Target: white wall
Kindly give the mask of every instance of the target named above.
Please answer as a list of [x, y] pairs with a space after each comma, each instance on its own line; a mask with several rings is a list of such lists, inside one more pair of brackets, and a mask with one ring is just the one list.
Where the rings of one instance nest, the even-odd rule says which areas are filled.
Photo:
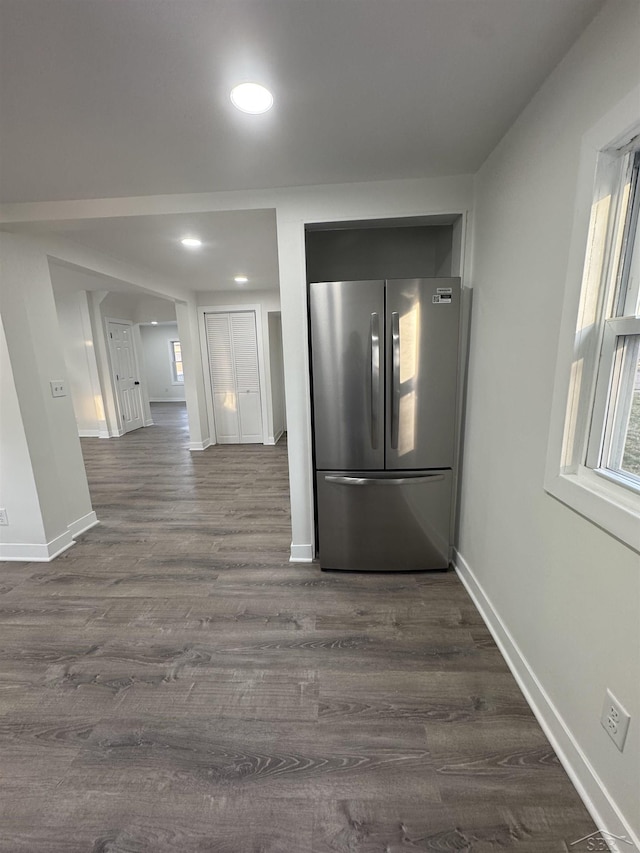
[[179, 339], [177, 323], [168, 323], [156, 326], [142, 325], [140, 329], [145, 380], [150, 402], [173, 401], [185, 401], [184, 384], [174, 384], [170, 356], [170, 341]]
[[140, 323], [148, 323], [152, 321], [161, 322], [176, 322], [176, 316], [175, 303], [169, 300], [144, 294], [138, 297], [135, 311], [136, 321]]
[[[48, 262], [37, 243], [28, 238], [0, 233], [0, 308], [13, 380], [29, 456], [21, 455], [22, 464], [18, 470], [16, 460], [12, 461], [11, 476], [3, 487], [7, 502], [22, 508], [10, 518], [9, 528], [3, 532], [2, 558], [45, 560], [72, 544], [72, 537], [96, 522], [91, 503], [70, 394], [53, 398], [50, 386], [52, 379], [68, 382]], [[33, 478], [38, 497], [39, 511], [46, 542], [41, 542], [40, 521], [33, 524], [28, 514], [31, 501], [21, 502], [22, 489]], [[13, 444], [22, 445], [14, 418], [8, 420], [9, 432], [0, 436], [2, 453], [9, 452]], [[25, 541], [15, 541], [19, 531], [28, 531], [30, 538]]]
[[[493, 622], [553, 736], [573, 766], [576, 777], [604, 825], [614, 832], [640, 836], [640, 645], [638, 607], [640, 600], [640, 556], [544, 492], [543, 487], [553, 387], [582, 136], [639, 81], [640, 7], [636, 0], [615, 0], [609, 3], [551, 76], [477, 175], [473, 266], [474, 298], [459, 548], [461, 572]], [[609, 687], [633, 716], [626, 746], [620, 754], [599, 723], [605, 688]]]
[[276, 442], [286, 429], [284, 373], [282, 338], [282, 326], [280, 312], [268, 312], [270, 372], [272, 395], [274, 436]]
[[28, 543], [45, 546], [47, 541], [40, 509], [37, 491], [29, 456], [29, 450], [24, 429], [3, 326], [0, 322], [0, 434], [0, 505], [6, 512], [9, 522], [8, 527], [0, 527], [0, 554], [7, 559], [7, 545]]
[[79, 436], [108, 436], [107, 426], [104, 416], [104, 409], [97, 368], [87, 293], [83, 291], [68, 292], [64, 291], [54, 291], [59, 326], [63, 343], [65, 363]]

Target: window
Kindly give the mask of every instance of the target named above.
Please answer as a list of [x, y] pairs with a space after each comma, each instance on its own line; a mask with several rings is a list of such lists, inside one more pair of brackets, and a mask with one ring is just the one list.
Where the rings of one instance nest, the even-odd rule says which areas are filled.
[[182, 358], [181, 348], [181, 344], [179, 340], [170, 340], [170, 351], [172, 374], [172, 380], [173, 384], [184, 384], [184, 378]]
[[640, 150], [632, 150], [620, 159], [617, 186], [612, 189], [611, 198], [608, 263], [604, 264], [604, 305], [592, 420], [589, 432], [586, 461], [588, 467], [624, 486], [640, 493], [640, 341], [639, 292], [640, 240], [638, 236], [640, 200]]
[[545, 482], [546, 491], [636, 550], [640, 549], [640, 121], [635, 93], [612, 110], [583, 139], [574, 226], [567, 279]]

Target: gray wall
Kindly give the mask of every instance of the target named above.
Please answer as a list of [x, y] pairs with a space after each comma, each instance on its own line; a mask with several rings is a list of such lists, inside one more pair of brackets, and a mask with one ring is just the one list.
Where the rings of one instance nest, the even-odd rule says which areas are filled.
[[437, 226], [380, 227], [308, 231], [306, 237], [307, 281], [325, 281], [444, 276], [451, 275], [451, 251], [453, 226]]

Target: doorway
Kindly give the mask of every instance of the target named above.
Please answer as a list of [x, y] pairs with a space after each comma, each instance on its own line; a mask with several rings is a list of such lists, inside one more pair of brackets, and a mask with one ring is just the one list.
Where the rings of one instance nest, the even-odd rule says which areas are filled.
[[120, 413], [122, 430], [126, 433], [144, 426], [144, 421], [141, 389], [131, 323], [113, 321], [109, 320], [107, 324], [113, 381]]

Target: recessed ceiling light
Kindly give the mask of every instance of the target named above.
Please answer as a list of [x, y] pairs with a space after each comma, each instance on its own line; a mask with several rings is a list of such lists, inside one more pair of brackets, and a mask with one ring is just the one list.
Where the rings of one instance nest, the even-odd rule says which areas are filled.
[[198, 248], [202, 245], [202, 241], [200, 239], [193, 237], [186, 237], [181, 240], [182, 245], [188, 248]]
[[151, 325], [158, 325], [158, 321], [151, 321]]
[[264, 87], [255, 83], [248, 82], [237, 85], [231, 90], [230, 97], [233, 104], [236, 108], [244, 112], [252, 114], [260, 114], [269, 110], [273, 104], [273, 95]]
[[239, 284], [247, 283], [248, 281], [248, 277], [240, 275], [234, 277], [234, 281]]

